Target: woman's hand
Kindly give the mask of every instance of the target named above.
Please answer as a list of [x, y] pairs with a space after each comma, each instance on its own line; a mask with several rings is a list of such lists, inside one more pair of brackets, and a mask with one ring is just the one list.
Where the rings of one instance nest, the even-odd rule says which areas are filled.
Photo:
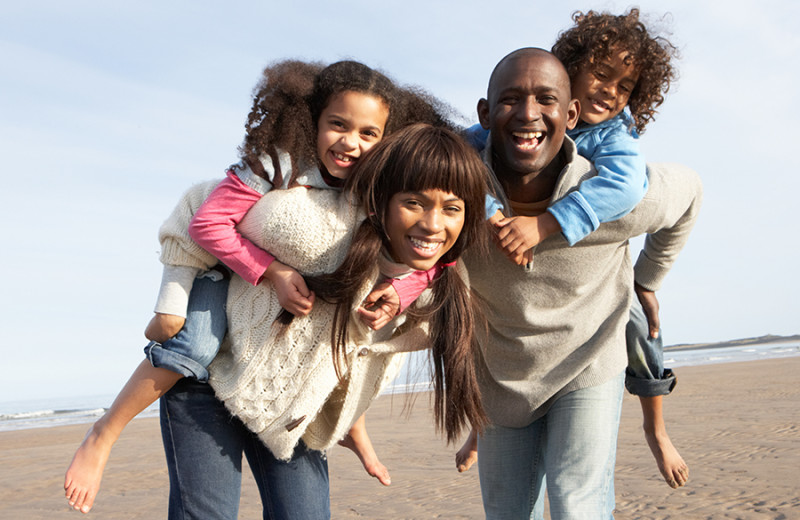
[[400, 299], [398, 294], [394, 287], [388, 282], [381, 282], [376, 285], [371, 292], [365, 299], [361, 307], [358, 308], [358, 312], [363, 322], [369, 327], [374, 330], [378, 330], [384, 326], [396, 316], [400, 306]]

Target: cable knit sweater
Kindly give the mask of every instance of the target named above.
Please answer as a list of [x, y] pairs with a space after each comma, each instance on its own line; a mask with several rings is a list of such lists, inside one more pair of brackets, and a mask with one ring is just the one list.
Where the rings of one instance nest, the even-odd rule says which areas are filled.
[[[228, 297], [228, 335], [215, 361], [209, 366], [210, 382], [218, 398], [260, 438], [277, 458], [289, 459], [300, 437], [312, 449], [325, 450], [344, 437], [352, 425], [401, 367], [404, 352], [426, 348], [428, 344], [426, 329], [420, 326], [392, 335], [404, 318], [400, 316], [380, 331], [371, 331], [355, 319], [350, 320], [351, 340], [347, 348], [345, 379], [340, 385], [335, 374], [330, 345], [333, 306], [318, 300], [308, 316], [296, 317], [284, 331], [272, 324], [281, 310], [276, 294], [268, 280], [254, 287], [235, 275], [231, 281]], [[343, 260], [357, 226], [364, 216], [335, 191], [295, 188], [268, 193], [250, 210], [237, 229], [259, 247], [268, 244], [274, 257], [305, 274], [332, 272]], [[186, 221], [213, 186], [198, 185], [186, 195], [171, 219], [162, 228], [162, 262], [207, 268], [217, 262], [188, 239]], [[358, 301], [368, 294], [381, 272], [396, 269], [395, 264], [385, 269], [375, 268], [362, 288]]]

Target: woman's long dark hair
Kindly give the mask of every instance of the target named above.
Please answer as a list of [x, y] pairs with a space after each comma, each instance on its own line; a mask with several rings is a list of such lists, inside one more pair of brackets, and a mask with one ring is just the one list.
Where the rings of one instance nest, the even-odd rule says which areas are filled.
[[[485, 168], [478, 156], [458, 135], [448, 129], [424, 124], [417, 124], [402, 129], [377, 144], [359, 163], [345, 184], [345, 193], [359, 201], [367, 217], [358, 228], [344, 262], [334, 273], [305, 278], [307, 285], [318, 297], [336, 306], [332, 334], [332, 348], [337, 375], [345, 354], [349, 321], [353, 311], [361, 302], [356, 300], [383, 249], [391, 251], [385, 230], [388, 203], [396, 193], [434, 189], [452, 193], [465, 202], [465, 219], [462, 231], [452, 248], [439, 261], [447, 264], [456, 261], [467, 247], [487, 247], [484, 201], [486, 190]], [[430, 325], [431, 354], [434, 368], [434, 411], [437, 428], [445, 431], [449, 442], [455, 441], [464, 427], [470, 425], [480, 430], [487, 422], [480, 398], [476, 369], [478, 354], [477, 334], [482, 328], [482, 314], [475, 308], [467, 286], [453, 267], [447, 267], [432, 285], [433, 301], [424, 307], [410, 309], [409, 319], [415, 321], [428, 320]]]

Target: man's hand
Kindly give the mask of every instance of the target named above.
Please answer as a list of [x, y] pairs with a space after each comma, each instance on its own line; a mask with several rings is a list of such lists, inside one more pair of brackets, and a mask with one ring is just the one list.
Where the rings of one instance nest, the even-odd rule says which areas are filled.
[[185, 322], [185, 318], [176, 315], [156, 313], [147, 325], [145, 332], [145, 336], [148, 340], [163, 343], [177, 334], [182, 328]]
[[280, 305], [290, 313], [296, 316], [305, 316], [311, 311], [314, 301], [314, 293], [309, 290], [302, 276], [294, 269], [274, 259], [263, 276], [271, 281], [275, 289]]
[[641, 304], [648, 322], [649, 334], [653, 339], [658, 338], [660, 328], [659, 309], [659, 303], [654, 292], [646, 289], [637, 283], [635, 283], [634, 288], [638, 299]]
[[374, 330], [378, 330], [384, 326], [395, 317], [400, 307], [400, 299], [394, 287], [388, 282], [380, 282], [374, 287], [372, 291], [365, 299], [361, 307], [358, 308], [358, 312], [363, 322], [369, 327]]

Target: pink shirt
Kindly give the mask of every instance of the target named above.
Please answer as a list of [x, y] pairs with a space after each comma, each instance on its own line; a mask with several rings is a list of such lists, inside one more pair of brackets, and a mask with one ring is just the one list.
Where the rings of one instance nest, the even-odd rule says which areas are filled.
[[[188, 230], [191, 237], [194, 241], [249, 283], [256, 285], [262, 280], [266, 270], [275, 259], [270, 253], [258, 247], [239, 233], [236, 227], [253, 205], [261, 198], [262, 194], [246, 184], [230, 169], [224, 180], [216, 187], [194, 215]], [[415, 271], [403, 278], [393, 279], [391, 283], [400, 298], [399, 314], [409, 307], [440, 273], [443, 267], [438, 265], [427, 271]]]
[[188, 230], [193, 240], [249, 283], [256, 285], [260, 282], [266, 270], [275, 258], [269, 253], [245, 238], [237, 231], [236, 226], [243, 218], [249, 209], [260, 199], [262, 195], [242, 182], [233, 171], [229, 170], [225, 178], [212, 192], [193, 217]]

